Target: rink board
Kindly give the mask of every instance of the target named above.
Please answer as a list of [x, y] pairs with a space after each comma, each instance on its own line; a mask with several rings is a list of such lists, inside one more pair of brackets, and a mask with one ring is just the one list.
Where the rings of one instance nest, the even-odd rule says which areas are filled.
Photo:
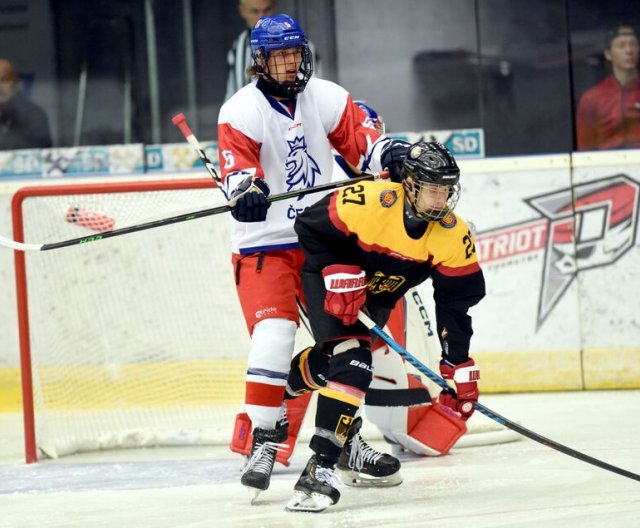
[[[474, 322], [472, 353], [482, 369], [481, 391], [494, 392], [640, 388], [640, 252], [638, 246], [638, 190], [640, 186], [640, 151], [615, 152], [473, 160], [461, 160], [463, 194], [457, 212], [473, 223], [476, 231], [476, 245], [487, 282], [487, 297], [471, 312]], [[0, 330], [4, 338], [0, 353], [0, 411], [20, 409], [18, 345], [12, 251], [0, 247], [0, 289], [7, 293], [0, 304]], [[9, 204], [16, 182], [0, 193], [0, 234], [11, 235]], [[241, 399], [243, 392], [243, 358], [239, 358], [225, 392]], [[137, 365], [120, 365], [120, 372], [135, 377], [139, 374]], [[106, 374], [94, 389], [99, 392], [115, 382]], [[421, 287], [423, 298], [430, 298], [429, 283]], [[81, 384], [83, 369], [76, 370]], [[211, 394], [218, 394], [212, 380]]]

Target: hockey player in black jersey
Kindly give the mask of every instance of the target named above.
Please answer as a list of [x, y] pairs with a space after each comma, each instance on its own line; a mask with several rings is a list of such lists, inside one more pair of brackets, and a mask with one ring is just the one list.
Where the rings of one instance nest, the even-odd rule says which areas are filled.
[[310, 442], [313, 455], [296, 484], [294, 495], [286, 507], [292, 511], [320, 511], [340, 500], [334, 473], [344, 446], [359, 426], [358, 412], [372, 379], [371, 334], [357, 318], [359, 309], [366, 310], [379, 326], [384, 326], [392, 307], [408, 290], [429, 278], [433, 281], [438, 335], [442, 346], [441, 375], [455, 382], [457, 393], [443, 391], [438, 398], [441, 409], [466, 419], [472, 415], [478, 396], [479, 371], [469, 353], [472, 326], [468, 310], [485, 296], [484, 278], [478, 263], [471, 232], [463, 220], [453, 212], [460, 194], [459, 169], [452, 155], [442, 144], [420, 142], [409, 147], [400, 174], [401, 183], [386, 180], [360, 183], [342, 189], [324, 198], [298, 216], [295, 226], [304, 255], [303, 282], [310, 322], [317, 345], [294, 356], [286, 390], [291, 395], [319, 391], [315, 421], [316, 431]]

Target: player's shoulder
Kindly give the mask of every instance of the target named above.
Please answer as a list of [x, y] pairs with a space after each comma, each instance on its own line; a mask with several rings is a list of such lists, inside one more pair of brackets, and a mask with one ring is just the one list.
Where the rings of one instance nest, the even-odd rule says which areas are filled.
[[397, 192], [403, 188], [401, 183], [394, 182], [388, 179], [371, 179], [369, 180], [363, 180], [357, 183], [363, 191], [370, 193], [375, 193], [385, 189], [392, 190]]
[[241, 88], [221, 106], [219, 114], [219, 122], [226, 122], [231, 120], [260, 114], [260, 109], [259, 100], [256, 96], [261, 93], [256, 86], [255, 81]]
[[343, 99], [346, 101], [348, 94], [347, 90], [336, 83], [328, 80], [312, 77], [307, 84], [307, 85], [301, 95], [305, 96], [310, 96], [314, 98], [322, 100], [333, 99]]
[[305, 91], [310, 88], [312, 90], [328, 90], [347, 91], [338, 84], [332, 81], [312, 76], [309, 80], [305, 88]]
[[441, 234], [441, 236], [454, 236], [460, 234], [464, 236], [470, 231], [469, 225], [467, 223], [461, 216], [452, 211], [450, 211], [441, 219], [433, 221], [435, 225], [434, 226], [433, 231]]
[[377, 179], [375, 180], [364, 180], [362, 183], [367, 191], [374, 193], [380, 192], [386, 190], [392, 191], [397, 193], [401, 191], [403, 192], [403, 187], [402, 183], [394, 182], [389, 179]]
[[[365, 180], [341, 189], [341, 194], [346, 197], [351, 197], [346, 203], [376, 208], [389, 209], [399, 203], [401, 207], [403, 203], [404, 192], [402, 184], [393, 182], [389, 180]], [[358, 197], [360, 194], [363, 198]]]

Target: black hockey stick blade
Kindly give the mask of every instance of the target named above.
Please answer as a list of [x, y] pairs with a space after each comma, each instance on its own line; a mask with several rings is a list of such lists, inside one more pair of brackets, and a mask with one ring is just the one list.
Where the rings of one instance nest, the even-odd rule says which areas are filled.
[[[476, 401], [475, 407], [479, 412], [498, 423], [534, 441], [582, 461], [631, 479], [640, 481], [640, 475], [592, 457], [540, 435], [502, 416]], [[452, 390], [447, 381], [430, 369], [398, 343], [365, 314], [361, 310], [357, 318], [383, 340], [395, 351], [408, 362], [432, 381], [444, 389]]]
[[[57, 242], [40, 244], [24, 243], [9, 239], [0, 235], [0, 245], [19, 251], [44, 251], [99, 241], [118, 236], [155, 228], [228, 212], [235, 204], [233, 198], [228, 204], [189, 213], [179, 215], [100, 233], [95, 235], [80, 237]], [[274, 202], [314, 193], [332, 190], [355, 184], [361, 181], [376, 179], [376, 174], [365, 174], [360, 177], [323, 184], [313, 187], [269, 196], [266, 201]]]

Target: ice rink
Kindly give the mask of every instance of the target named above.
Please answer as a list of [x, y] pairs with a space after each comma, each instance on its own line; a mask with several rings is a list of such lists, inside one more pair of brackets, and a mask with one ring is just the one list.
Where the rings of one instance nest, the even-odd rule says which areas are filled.
[[[0, 524], [1, 528], [44, 527], [120, 528], [171, 527], [275, 527], [282, 528], [419, 527], [426, 526], [472, 528], [491, 527], [640, 527], [640, 483], [573, 458], [527, 439], [494, 445], [455, 448], [450, 455], [440, 458], [402, 458], [404, 482], [398, 487], [383, 489], [358, 489], [342, 486], [340, 503], [321, 514], [284, 512], [283, 508], [309, 453], [306, 444], [299, 444], [290, 467], [276, 466], [269, 490], [262, 494], [257, 504], [251, 507], [245, 490], [239, 483], [242, 460], [224, 447], [143, 449], [83, 454], [26, 466], [23, 462], [21, 416], [0, 414]], [[635, 473], [640, 473], [640, 391], [589, 392], [489, 395], [480, 398], [487, 407], [522, 425], [557, 442]], [[383, 442], [373, 442], [379, 448], [385, 448]]]

